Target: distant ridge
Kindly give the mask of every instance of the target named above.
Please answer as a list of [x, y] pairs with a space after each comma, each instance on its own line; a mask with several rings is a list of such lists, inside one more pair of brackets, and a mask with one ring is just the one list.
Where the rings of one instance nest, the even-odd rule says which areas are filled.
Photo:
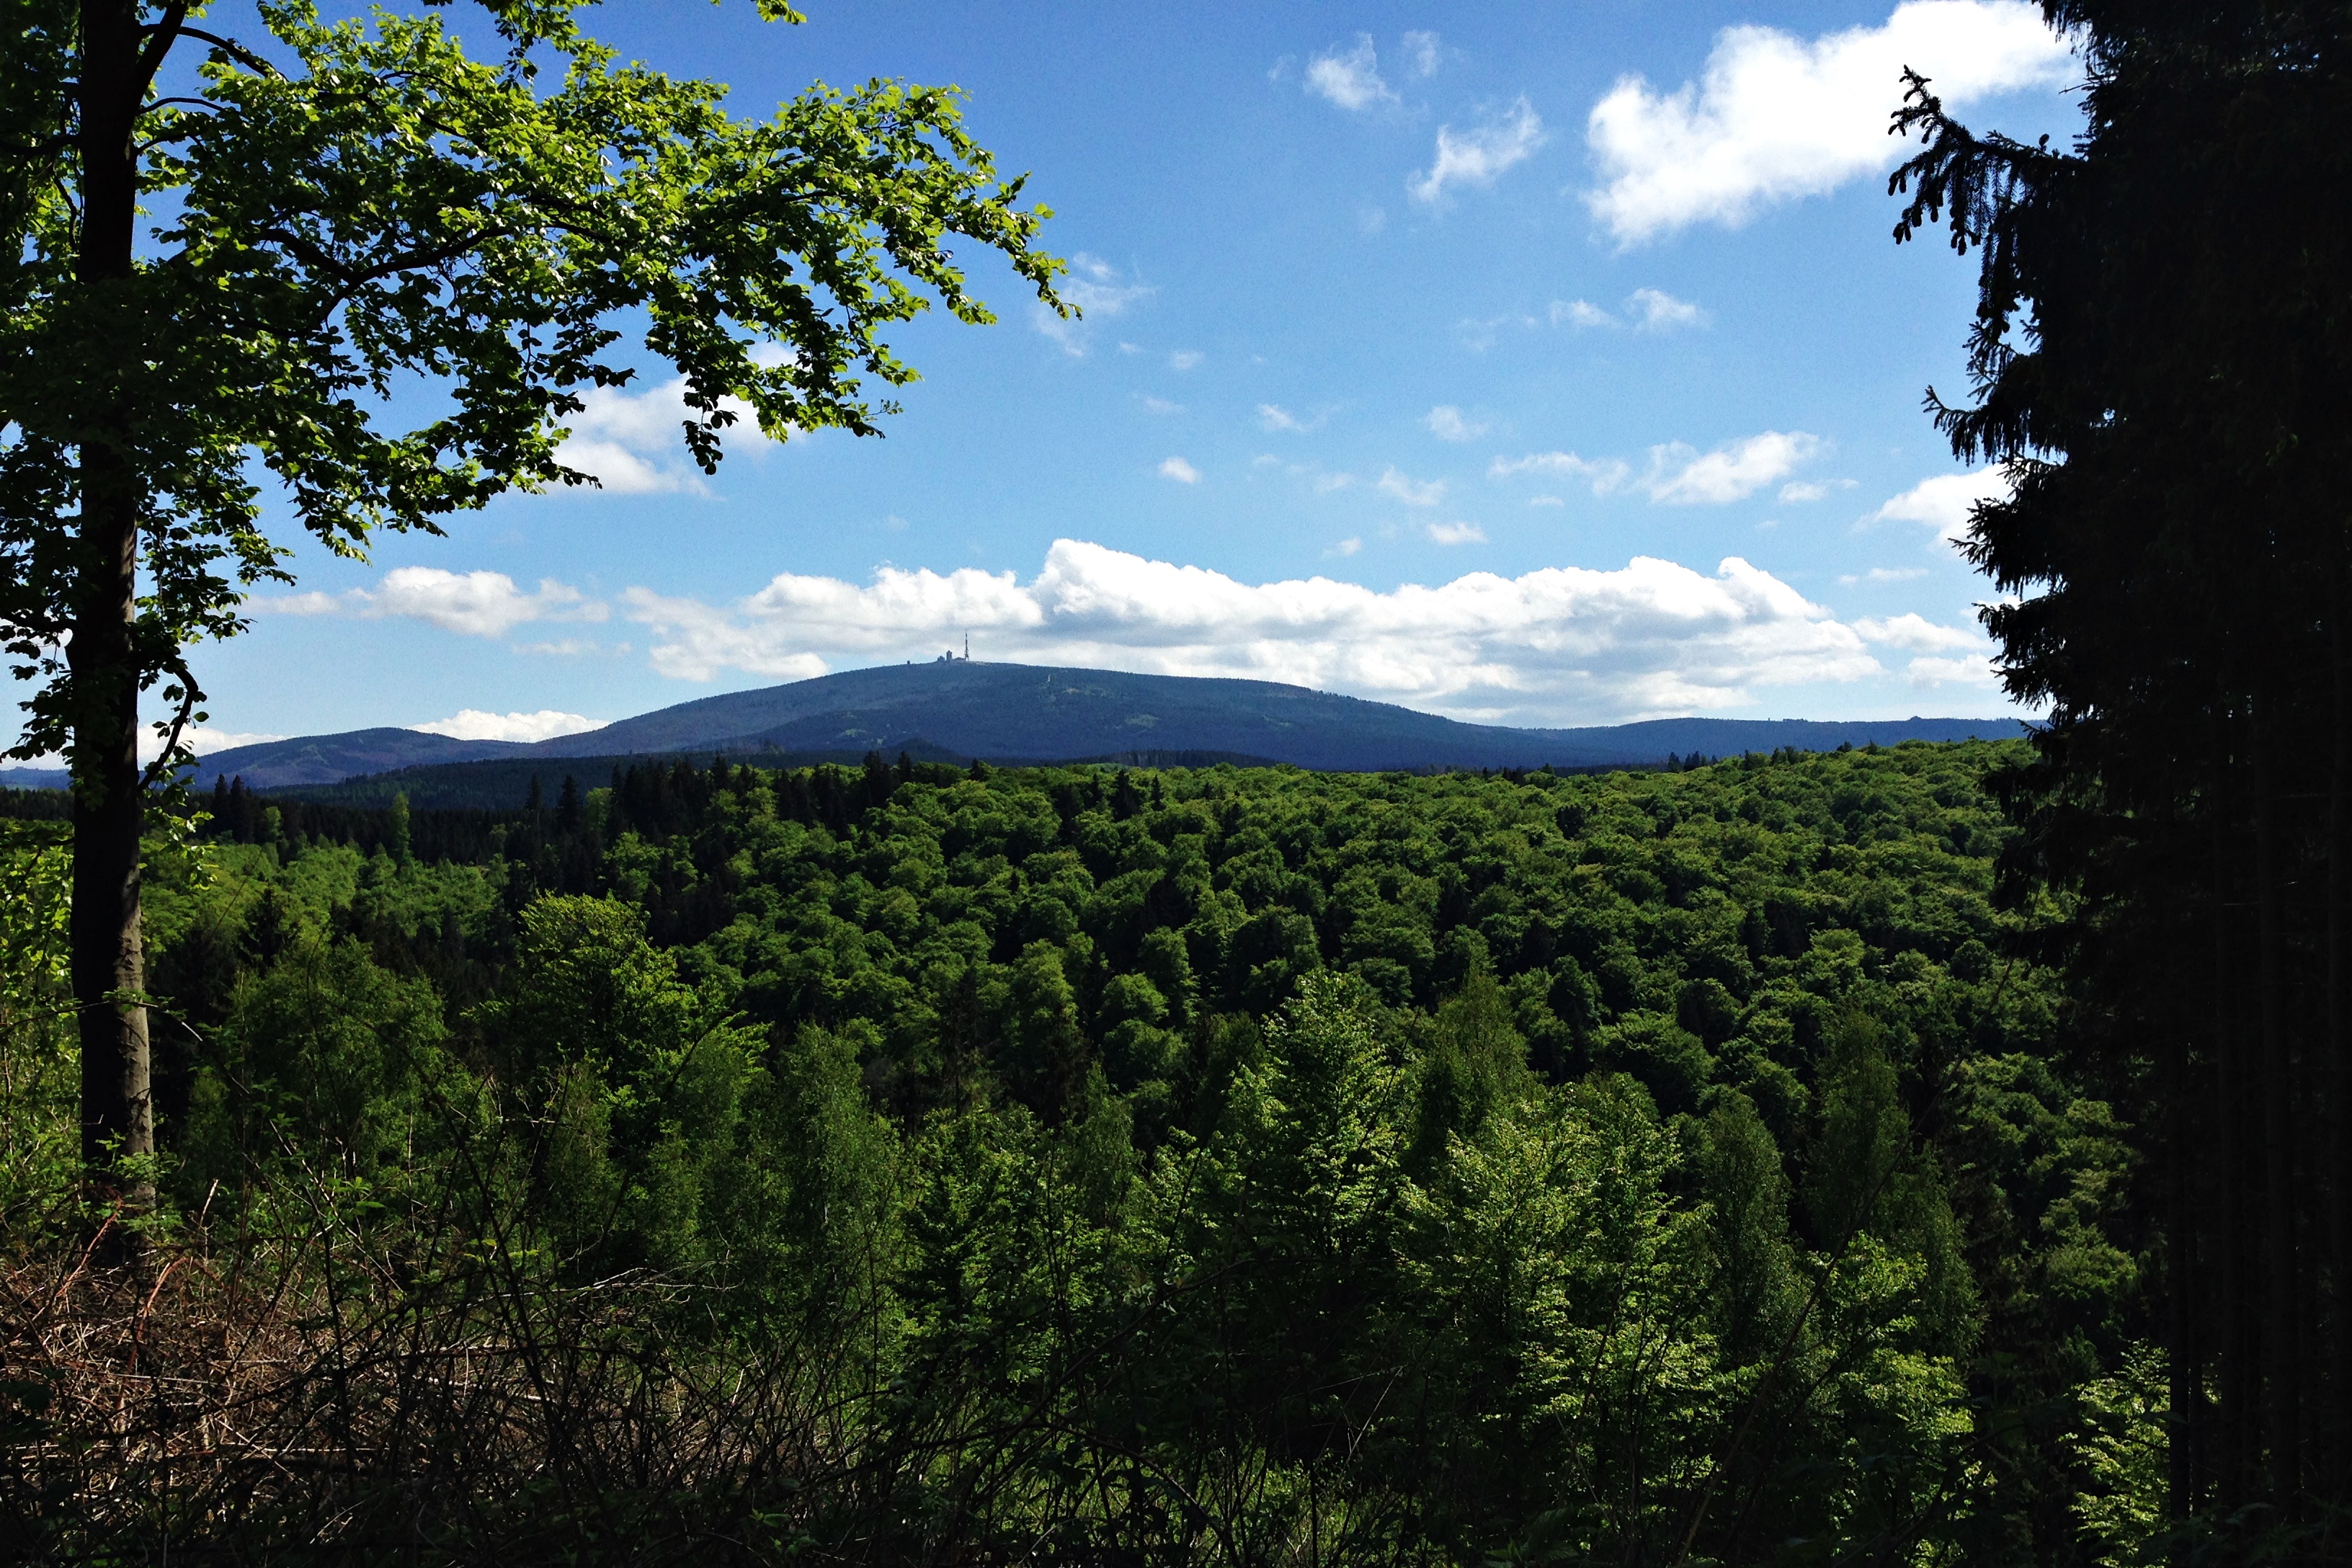
[[[1019, 763], [1113, 761], [1136, 765], [1292, 764], [1317, 771], [1360, 772], [1445, 768], [1645, 765], [1674, 756], [1980, 738], [2011, 738], [2024, 731], [2017, 720], [1940, 718], [1870, 721], [1670, 719], [1605, 727], [1528, 729], [1468, 724], [1409, 709], [1267, 681], [1165, 676], [955, 660], [847, 671], [756, 690], [707, 697], [537, 744], [457, 740], [401, 729], [374, 729], [238, 747], [201, 758], [189, 782], [207, 791], [216, 778], [242, 777], [248, 788], [313, 791], [367, 776], [494, 763], [499, 777], [608, 772], [614, 759], [688, 754], [856, 760], [869, 750], [933, 760]], [[57, 770], [0, 770], [0, 785], [43, 788], [65, 782]]]

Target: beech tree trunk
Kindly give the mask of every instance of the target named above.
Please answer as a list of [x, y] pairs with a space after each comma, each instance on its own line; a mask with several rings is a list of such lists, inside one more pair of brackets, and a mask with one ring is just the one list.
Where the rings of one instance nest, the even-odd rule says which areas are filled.
[[[81, 1048], [81, 1131], [84, 1163], [95, 1174], [119, 1159], [152, 1153], [153, 1131], [141, 920], [141, 837], [143, 810], [137, 749], [139, 685], [131, 636], [141, 497], [119, 388], [94, 387], [89, 420], [79, 441], [80, 500], [75, 615], [67, 655], [73, 679], [74, 854], [70, 965]], [[143, 89], [136, 0], [85, 0], [81, 9], [80, 143], [83, 208], [77, 267], [90, 342], [116, 342], [133, 323], [133, 240], [137, 192], [132, 139]], [[122, 1194], [137, 1205], [152, 1195], [142, 1180]], [[124, 354], [125, 374], [136, 374], [133, 354]]]

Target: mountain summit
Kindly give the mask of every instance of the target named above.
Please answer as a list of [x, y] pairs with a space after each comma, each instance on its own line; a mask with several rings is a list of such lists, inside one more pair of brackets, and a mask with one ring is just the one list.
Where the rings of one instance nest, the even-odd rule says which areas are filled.
[[[706, 697], [538, 744], [457, 740], [391, 728], [299, 738], [230, 749], [200, 759], [190, 783], [208, 790], [216, 777], [241, 777], [254, 789], [312, 786], [400, 769], [493, 760], [505, 763], [656, 754], [782, 752], [803, 758], [910, 751], [927, 759], [1033, 763], [1097, 760], [1168, 765], [1220, 761], [1288, 763], [1318, 771], [1645, 764], [1692, 752], [1718, 755], [1748, 752], [2015, 736], [2015, 720], [1917, 718], [1880, 721], [1757, 721], [1682, 718], [1591, 728], [1525, 729], [1465, 723], [1402, 707], [1274, 682], [980, 662], [959, 658], [845, 671], [765, 689]], [[62, 774], [22, 769], [0, 783], [61, 784]]]

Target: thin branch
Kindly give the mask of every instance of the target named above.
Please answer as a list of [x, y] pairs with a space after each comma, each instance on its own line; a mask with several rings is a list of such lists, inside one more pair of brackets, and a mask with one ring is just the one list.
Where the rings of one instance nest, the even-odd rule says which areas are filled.
[[267, 60], [235, 41], [195, 27], [183, 26], [177, 29], [180, 36], [199, 39], [256, 71], [279, 80], [285, 80], [283, 73]]
[[50, 156], [72, 145], [74, 139], [70, 134], [56, 133], [40, 139], [33, 143], [0, 143], [0, 157], [6, 157], [34, 160]]

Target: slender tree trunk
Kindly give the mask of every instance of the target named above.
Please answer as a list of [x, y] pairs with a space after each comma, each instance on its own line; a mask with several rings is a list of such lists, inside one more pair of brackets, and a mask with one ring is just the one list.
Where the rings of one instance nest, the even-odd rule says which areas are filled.
[[[82, 1155], [94, 1171], [118, 1156], [147, 1156], [153, 1149], [149, 1052], [140, 915], [140, 842], [143, 811], [137, 754], [138, 679], [131, 638], [140, 497], [118, 389], [96, 385], [79, 447], [80, 514], [76, 614], [67, 653], [73, 680], [75, 802], [71, 967], [81, 1040]], [[82, 9], [79, 96], [82, 221], [78, 263], [89, 354], [119, 346], [131, 321], [137, 188], [131, 139], [141, 94], [139, 8], [125, 0], [85, 0]], [[152, 1195], [142, 1182], [125, 1195], [141, 1204]]]
[[2352, 811], [2352, 656], [2344, 624], [2352, 601], [2347, 580], [2352, 573], [2352, 537], [2339, 530], [2332, 569], [2334, 590], [2329, 608], [2333, 742], [2326, 841], [2326, 1021], [2329, 1078], [2325, 1091], [2332, 1137], [2331, 1280], [2334, 1397], [2329, 1468], [2320, 1489], [2337, 1502], [2352, 1501], [2352, 1048], [2347, 1048], [2346, 923], [2347, 899], [2352, 899], [2352, 868], [2347, 865], [2347, 811]]
[[2294, 1149], [2299, 1131], [2295, 1123], [2291, 1054], [2284, 1015], [2284, 936], [2279, 879], [2276, 813], [2271, 760], [2277, 727], [2268, 690], [2257, 696], [2252, 728], [2255, 802], [2259, 1008], [2262, 1037], [2261, 1082], [2263, 1138], [2263, 1352], [2272, 1499], [2284, 1516], [2294, 1517], [2300, 1501], [2301, 1414], [2300, 1300], [2296, 1291]]

